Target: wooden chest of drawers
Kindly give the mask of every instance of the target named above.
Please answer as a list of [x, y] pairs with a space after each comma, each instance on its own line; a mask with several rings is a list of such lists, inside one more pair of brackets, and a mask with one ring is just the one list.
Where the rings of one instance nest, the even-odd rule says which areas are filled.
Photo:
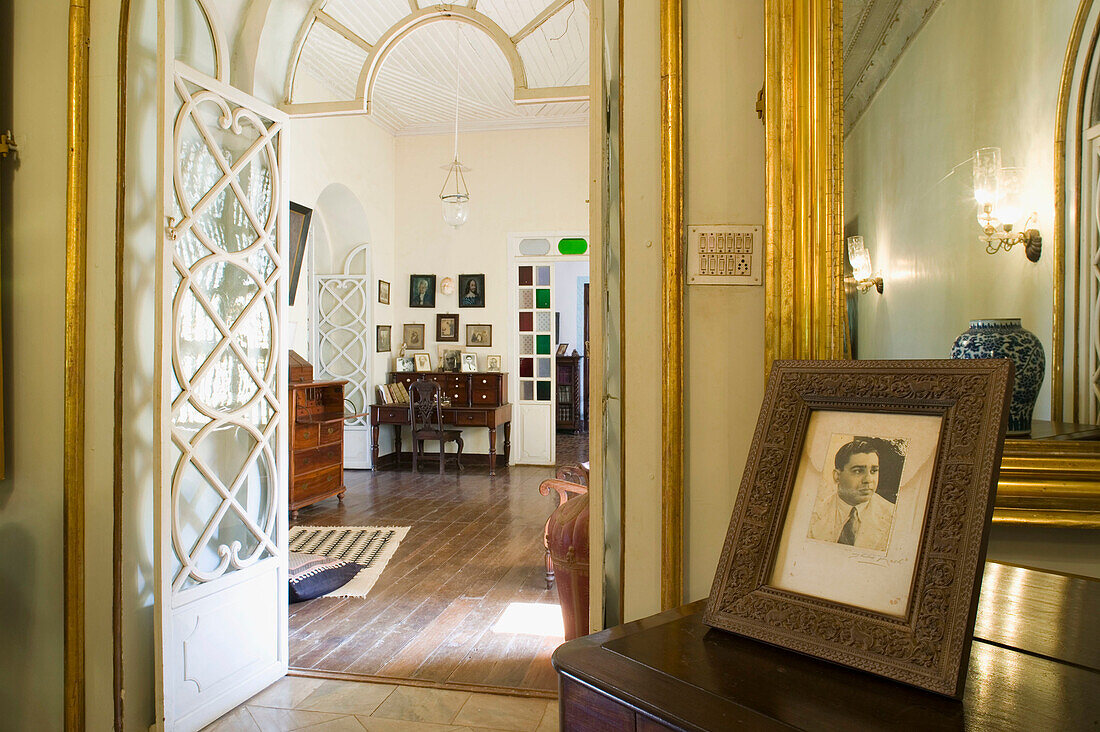
[[291, 383], [289, 506], [292, 518], [296, 518], [298, 509], [333, 496], [341, 500], [345, 491], [343, 483], [343, 427], [344, 413], [343, 390], [346, 381]]
[[508, 402], [507, 374], [502, 372], [452, 373], [430, 372], [391, 372], [388, 379], [392, 383], [402, 383], [408, 388], [414, 382], [422, 379], [438, 383], [445, 401], [450, 400], [450, 407], [498, 407]]

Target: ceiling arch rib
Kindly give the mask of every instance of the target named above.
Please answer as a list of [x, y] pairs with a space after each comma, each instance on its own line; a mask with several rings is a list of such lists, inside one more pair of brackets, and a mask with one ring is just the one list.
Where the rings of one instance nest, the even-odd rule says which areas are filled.
[[[557, 108], [564, 112], [566, 102], [570, 111], [566, 123], [575, 123], [577, 103], [587, 104], [590, 89], [587, 83], [587, 0], [508, 0], [482, 0], [486, 12], [479, 12], [476, 0], [466, 5], [439, 4], [421, 8], [416, 0], [408, 2], [410, 12], [386, 27], [386, 23], [395, 15], [393, 4], [402, 0], [386, 0], [368, 7], [346, 0], [316, 0], [299, 33], [288, 74], [285, 111], [296, 116], [325, 116], [381, 113], [377, 98], [379, 76], [395, 49], [415, 32], [439, 21], [459, 22], [477, 29], [482, 37], [490, 39], [506, 60], [511, 79], [511, 103], [528, 107], [523, 126], [537, 126], [532, 116], [547, 116], [546, 124], [554, 124], [546, 110]], [[337, 100], [302, 102], [295, 98], [298, 73], [304, 69], [309, 73], [324, 75], [324, 70], [307, 49], [317, 42], [318, 25], [335, 34], [366, 56], [356, 80], [354, 96]], [[548, 21], [559, 15], [566, 18], [563, 31], [553, 39], [544, 31]], [[526, 20], [511, 36], [487, 11], [509, 22], [512, 28]], [[553, 41], [566, 40], [556, 48], [566, 50], [566, 59], [554, 59]], [[527, 54], [535, 62], [535, 76], [541, 84], [532, 85]], [[392, 128], [394, 103], [384, 105]], [[583, 8], [572, 28], [570, 22], [578, 4]], [[506, 18], [501, 16], [502, 11], [512, 13]], [[376, 7], [380, 12], [370, 15]]]

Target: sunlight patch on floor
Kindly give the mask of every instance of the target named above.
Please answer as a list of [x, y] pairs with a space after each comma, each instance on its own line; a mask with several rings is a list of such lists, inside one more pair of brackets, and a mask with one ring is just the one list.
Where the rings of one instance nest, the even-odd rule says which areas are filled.
[[493, 632], [559, 637], [564, 638], [563, 619], [559, 605], [543, 603], [522, 603], [514, 602], [509, 604], [498, 620], [492, 627]]

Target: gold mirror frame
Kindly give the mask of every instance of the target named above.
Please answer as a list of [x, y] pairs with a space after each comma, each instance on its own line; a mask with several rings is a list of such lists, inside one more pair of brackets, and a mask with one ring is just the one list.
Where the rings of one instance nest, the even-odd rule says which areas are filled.
[[[842, 0], [766, 0], [766, 16], [766, 294], [765, 328], [767, 365], [775, 358], [843, 358], [847, 324], [843, 308], [843, 111], [840, 93], [842, 82]], [[1100, 443], [1047, 440], [1008, 440], [1004, 449], [993, 522], [1013, 525], [1100, 528]], [[1065, 265], [1065, 128], [1079, 44], [1093, 0], [1082, 0], [1069, 40], [1059, 94], [1055, 168], [1054, 331], [1052, 341], [1052, 415], [1061, 419]]]

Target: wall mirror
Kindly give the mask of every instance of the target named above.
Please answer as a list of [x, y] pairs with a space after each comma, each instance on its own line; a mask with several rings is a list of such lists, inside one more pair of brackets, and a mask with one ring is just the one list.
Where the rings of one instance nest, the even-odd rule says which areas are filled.
[[[836, 113], [809, 115], [801, 134], [785, 141], [776, 115], [768, 112], [768, 156], [820, 162], [816, 186], [844, 200], [838, 226], [810, 226], [793, 236], [812, 236], [824, 265], [801, 269], [835, 279], [843, 261], [844, 316], [836, 326], [855, 359], [944, 358], [971, 320], [1017, 318], [1043, 345], [1046, 362], [1029, 438], [1006, 440], [995, 522], [1100, 528], [1100, 271], [1097, 267], [1100, 213], [1100, 51], [1100, 9], [1090, 0], [1003, 0], [994, 13], [984, 0], [845, 0], [777, 1], [769, 3], [768, 102], [793, 100], [795, 109], [819, 110], [826, 95]], [[816, 194], [795, 180], [786, 195], [768, 179], [769, 223]], [[793, 72], [781, 65], [797, 54], [800, 22], [819, 71]], [[999, 159], [989, 165], [985, 151], [975, 171], [976, 150], [999, 148]], [[775, 31], [787, 12], [793, 19], [789, 37]], [[789, 233], [771, 227], [768, 244]], [[806, 331], [828, 319], [806, 317]], [[837, 152], [821, 154], [831, 144]]]

